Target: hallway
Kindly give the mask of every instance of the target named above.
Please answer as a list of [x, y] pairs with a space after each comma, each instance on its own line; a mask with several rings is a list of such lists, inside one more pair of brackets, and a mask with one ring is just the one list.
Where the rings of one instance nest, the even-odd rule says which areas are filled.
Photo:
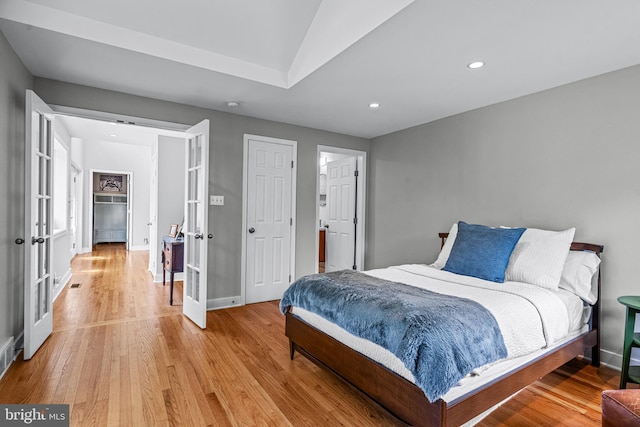
[[[126, 251], [124, 243], [103, 243], [94, 246], [94, 252], [76, 256], [72, 262], [73, 275], [69, 284], [56, 300], [54, 304], [54, 332], [64, 330], [109, 324], [130, 320], [137, 320], [182, 313], [182, 282], [177, 281], [174, 291], [174, 306], [169, 306], [169, 284], [163, 287], [161, 283], [153, 283], [148, 268], [148, 251]], [[71, 288], [75, 284], [80, 284], [78, 288]]]

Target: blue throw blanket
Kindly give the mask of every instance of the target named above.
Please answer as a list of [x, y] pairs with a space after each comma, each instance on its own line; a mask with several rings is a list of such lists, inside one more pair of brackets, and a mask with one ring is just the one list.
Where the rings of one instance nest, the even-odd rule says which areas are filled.
[[354, 335], [371, 341], [385, 348], [397, 356], [414, 376], [416, 384], [422, 389], [429, 400], [433, 403], [474, 369], [507, 356], [507, 351], [498, 325], [492, 314], [480, 304], [471, 300], [440, 294], [411, 286], [379, 279], [351, 270], [306, 276], [294, 282], [283, 295], [280, 304], [280, 309], [284, 315], [291, 305], [315, 313], [332, 322]]

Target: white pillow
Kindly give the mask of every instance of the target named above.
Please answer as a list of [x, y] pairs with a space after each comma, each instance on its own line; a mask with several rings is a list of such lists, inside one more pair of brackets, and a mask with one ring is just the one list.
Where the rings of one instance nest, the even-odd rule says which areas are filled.
[[593, 280], [598, 270], [601, 259], [594, 252], [571, 251], [567, 257], [561, 277], [559, 288], [564, 289], [573, 293], [588, 303], [593, 304], [598, 300], [592, 291]]
[[442, 269], [445, 265], [448, 259], [454, 242], [457, 234], [458, 228], [458, 224], [456, 221], [453, 225], [450, 230], [447, 238], [436, 261], [432, 264], [430, 266], [438, 269]]
[[565, 262], [575, 233], [575, 228], [557, 232], [532, 228], [527, 228], [516, 245], [511, 255], [505, 274], [505, 281], [513, 281], [529, 283], [557, 291]]

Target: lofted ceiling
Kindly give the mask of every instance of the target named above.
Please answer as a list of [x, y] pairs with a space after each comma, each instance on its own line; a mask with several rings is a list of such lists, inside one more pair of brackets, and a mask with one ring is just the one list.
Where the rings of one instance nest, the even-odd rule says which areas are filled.
[[[272, 120], [369, 138], [637, 64], [640, 64], [640, 3], [636, 0], [480, 0], [185, 0], [178, 2], [167, 0], [0, 0], [0, 29], [32, 75]], [[483, 68], [472, 70], [466, 66], [477, 59], [486, 62]], [[373, 101], [381, 104], [376, 110], [367, 106]], [[240, 105], [230, 109], [227, 101], [235, 101]]]

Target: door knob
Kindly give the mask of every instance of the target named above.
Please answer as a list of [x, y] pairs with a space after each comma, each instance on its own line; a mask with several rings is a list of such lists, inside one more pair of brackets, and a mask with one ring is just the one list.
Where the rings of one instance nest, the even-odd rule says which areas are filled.
[[44, 243], [45, 239], [43, 237], [35, 238], [37, 237], [32, 237], [32, 245], [36, 244], [34, 243], [40, 243], [38, 244]]
[[255, 232], [255, 228], [252, 227], [248, 229], [249, 233], [253, 233]]
[[196, 239], [203, 239], [204, 237], [205, 236], [201, 233], [197, 234], [195, 234], [194, 237]]
[[24, 244], [25, 242], [25, 240], [21, 238], [17, 238], [15, 241], [16, 244], [21, 245], [19, 244]]
[[212, 239], [214, 237], [213, 234], [208, 234], [207, 238], [208, 236], [208, 239]]

